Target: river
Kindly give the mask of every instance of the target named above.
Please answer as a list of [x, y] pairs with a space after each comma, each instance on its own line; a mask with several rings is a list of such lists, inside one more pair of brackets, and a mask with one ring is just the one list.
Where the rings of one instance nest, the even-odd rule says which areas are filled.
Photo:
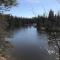
[[53, 47], [52, 45], [53, 44], [49, 45], [48, 40], [48, 34], [45, 32], [38, 32], [37, 28], [36, 28], [32, 26], [31, 27], [21, 28], [16, 30], [11, 34], [9, 38], [10, 39], [10, 43], [14, 46], [12, 47], [14, 48], [10, 49], [9, 53], [10, 52], [12, 58], [13, 56], [14, 60], [57, 60], [57, 56]]

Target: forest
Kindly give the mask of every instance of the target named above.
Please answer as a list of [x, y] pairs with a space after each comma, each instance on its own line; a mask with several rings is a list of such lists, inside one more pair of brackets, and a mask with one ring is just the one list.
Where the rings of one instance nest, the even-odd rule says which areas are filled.
[[48, 31], [60, 31], [60, 14], [58, 13], [59, 14], [54, 14], [54, 11], [50, 10], [48, 16], [42, 16], [38, 15], [37, 17], [27, 18], [21, 17], [13, 16], [9, 14], [0, 14], [0, 20], [1, 22], [0, 23], [2, 28], [5, 29], [12, 29], [19, 28], [19, 27], [27, 25], [28, 27], [28, 25], [32, 25], [35, 24], [38, 29]]
[[[42, 15], [40, 14], [44, 12], [45, 8], [43, 7], [46, 5], [44, 0], [42, 0], [42, 2], [39, 0], [40, 1], [36, 0], [35, 1], [33, 0], [23, 0], [22, 6], [21, 4], [16, 10], [17, 12], [18, 10], [18, 9], [20, 10], [19, 13], [19, 14], [15, 12], [13, 13], [13, 11], [10, 15], [9, 13], [5, 14], [5, 12], [12, 10], [12, 7], [14, 8], [17, 7], [17, 0], [0, 0], [0, 60], [19, 60], [17, 59], [22, 60], [50, 60], [48, 59], [52, 60], [56, 60], [55, 59], [57, 60], [57, 58], [58, 56], [59, 58], [58, 60], [59, 60], [60, 60], [60, 12], [58, 12], [58, 9], [57, 11], [58, 13], [54, 12], [54, 9], [53, 8], [56, 7], [55, 4], [54, 5], [52, 9], [49, 8], [49, 7], [52, 7], [53, 4], [51, 6], [51, 4], [48, 7], [49, 9], [51, 11], [48, 11], [50, 12], [46, 11], [47, 12], [49, 13], [46, 15], [46, 13]], [[28, 13], [28, 12], [30, 13], [32, 9], [33, 11], [33, 15], [34, 15], [34, 11], [36, 14], [35, 8], [36, 8], [37, 11], [41, 10], [39, 9], [40, 7], [42, 11], [43, 9], [43, 12], [39, 11], [41, 12], [38, 12], [38, 14], [39, 15], [35, 14], [36, 15], [38, 16], [34, 16], [33, 18], [33, 16], [31, 18], [25, 17], [18, 17], [18, 16], [20, 13], [24, 14], [22, 16], [26, 15], [24, 16], [29, 15], [29, 16], [31, 15], [29, 14], [23, 13], [26, 11]], [[54, 4], [55, 2], [52, 1], [51, 0], [49, 1], [47, 3], [49, 2], [50, 4], [50, 1], [52, 2], [51, 3], [53, 2]], [[18, 2], [18, 3], [22, 1], [19, 0]], [[16, 14], [16, 16], [13, 16], [14, 13], [15, 15]], [[29, 9], [26, 7], [29, 6]], [[44, 4], [42, 3], [43, 1], [44, 3]], [[42, 6], [40, 5], [41, 3], [42, 5]], [[13, 8], [14, 12], [15, 10]], [[22, 10], [22, 12], [20, 12], [20, 11]], [[13, 51], [10, 50], [12, 49]], [[38, 6], [39, 3], [39, 7]], [[27, 10], [25, 10], [26, 8]], [[32, 16], [32, 12], [31, 14]], [[29, 10], [30, 8], [30, 11]]]

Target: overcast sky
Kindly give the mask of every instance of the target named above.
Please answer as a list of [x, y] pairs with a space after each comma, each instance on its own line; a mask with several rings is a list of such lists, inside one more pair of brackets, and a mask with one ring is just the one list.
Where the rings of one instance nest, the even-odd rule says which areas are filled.
[[15, 16], [29, 17], [37, 16], [38, 14], [41, 15], [44, 13], [46, 13], [47, 14], [50, 9], [54, 10], [56, 12], [60, 10], [60, 0], [18, 0], [18, 5], [15, 7], [11, 9], [9, 13]]

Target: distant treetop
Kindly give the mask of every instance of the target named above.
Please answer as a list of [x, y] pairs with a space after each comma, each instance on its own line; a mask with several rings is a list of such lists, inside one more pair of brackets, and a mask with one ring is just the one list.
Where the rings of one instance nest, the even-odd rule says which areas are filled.
[[52, 18], [54, 17], [54, 11], [50, 10], [49, 12], [49, 16], [47, 17]]

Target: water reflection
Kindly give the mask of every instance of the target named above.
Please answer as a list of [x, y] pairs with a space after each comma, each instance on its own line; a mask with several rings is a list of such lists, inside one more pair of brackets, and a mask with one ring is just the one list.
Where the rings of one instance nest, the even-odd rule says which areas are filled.
[[39, 32], [35, 27], [31, 26], [32, 27], [22, 28], [14, 31], [13, 35], [10, 35], [13, 37], [10, 37], [10, 41], [12, 45], [13, 43], [14, 48], [10, 50], [10, 52], [11, 56], [15, 58], [15, 60], [56, 60], [56, 57], [58, 57], [54, 55], [58, 53], [55, 53], [55, 49], [57, 49], [52, 47], [54, 47], [53, 42], [51, 44], [50, 39], [48, 42], [48, 37], [51, 36], [47, 33], [42, 31], [41, 33], [41, 31]]
[[4, 37], [2, 36], [3, 37], [2, 39], [0, 35], [0, 55], [11, 60], [55, 60], [59, 59], [60, 47], [59, 49], [60, 44], [59, 40], [60, 42], [59, 38], [60, 40], [60, 33], [58, 32], [47, 32], [39, 30], [36, 28], [32, 26], [25, 26], [18, 29], [12, 30], [11, 30], [9, 34], [7, 34], [9, 35]]

